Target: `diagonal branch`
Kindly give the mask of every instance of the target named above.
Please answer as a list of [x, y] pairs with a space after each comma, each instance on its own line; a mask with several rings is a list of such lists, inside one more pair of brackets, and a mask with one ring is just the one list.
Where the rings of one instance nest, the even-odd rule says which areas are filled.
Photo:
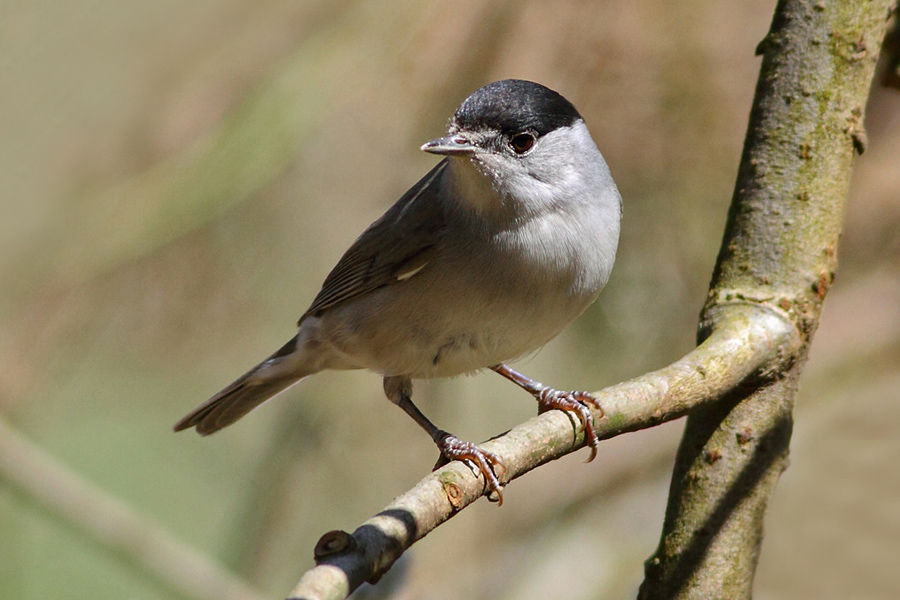
[[115, 559], [131, 566], [172, 597], [200, 600], [262, 600], [264, 595], [236, 577], [201, 553], [189, 547], [155, 524], [142, 517], [125, 504], [79, 477], [22, 435], [12, 426], [0, 418], [0, 485], [13, 491], [56, 520], [83, 533]]
[[[780, 357], [790, 356], [799, 347], [800, 335], [789, 318], [779, 310], [759, 304], [739, 302], [722, 308], [728, 314], [703, 343], [680, 360], [662, 369], [596, 393], [604, 414], [594, 413], [595, 428], [600, 438], [609, 438], [628, 432], [648, 428], [679, 417], [716, 400], [729, 391], [777, 369]], [[306, 572], [289, 597], [298, 599], [319, 600], [344, 598], [365, 581], [374, 581], [384, 574], [406, 549], [485, 493], [484, 481], [457, 461], [430, 474], [351, 534], [339, 531], [329, 532], [319, 540], [315, 553], [317, 566]], [[583, 432], [574, 430], [574, 422], [560, 411], [550, 411], [516, 427], [504, 435], [481, 445], [485, 449], [498, 455], [508, 470], [499, 476], [504, 484], [541, 465], [576, 451], [584, 446]]]

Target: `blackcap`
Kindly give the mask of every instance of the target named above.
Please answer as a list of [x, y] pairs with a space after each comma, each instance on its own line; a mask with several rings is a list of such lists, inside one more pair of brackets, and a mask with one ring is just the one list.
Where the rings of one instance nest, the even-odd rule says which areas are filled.
[[607, 165], [576, 108], [558, 93], [534, 82], [505, 79], [478, 89], [459, 106], [449, 124], [447, 135], [423, 144], [421, 150], [445, 157], [357, 239], [326, 278], [321, 290], [298, 322], [299, 331], [287, 344], [175, 424], [176, 431], [194, 427], [203, 436], [232, 424], [260, 404], [308, 376], [326, 369], [369, 369], [383, 375], [385, 394], [429, 433], [441, 452], [440, 463], [460, 459], [476, 466], [499, 501], [503, 500], [495, 469], [502, 465], [497, 457], [436, 427], [411, 401], [413, 379], [455, 376], [490, 368], [528, 390], [538, 399], [540, 412], [556, 408], [573, 413], [581, 422], [593, 459], [597, 442], [589, 406], [597, 403], [588, 393], [556, 391], [513, 370], [504, 364], [535, 351], [557, 335], [593, 302], [611, 274], [620, 230], [621, 198]]

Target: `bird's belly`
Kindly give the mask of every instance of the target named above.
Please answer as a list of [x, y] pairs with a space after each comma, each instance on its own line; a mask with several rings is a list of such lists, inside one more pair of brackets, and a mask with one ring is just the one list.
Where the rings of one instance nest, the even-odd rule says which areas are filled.
[[458, 294], [451, 285], [420, 286], [416, 293], [404, 294], [399, 302], [396, 288], [389, 294], [374, 292], [364, 299], [330, 311], [323, 319], [323, 330], [328, 343], [342, 358], [342, 362], [388, 375], [404, 375], [414, 378], [446, 377], [471, 372], [521, 357], [538, 349], [554, 337], [589, 305], [594, 296], [575, 297], [564, 293], [529, 295], [526, 290]]
[[[606, 247], [566, 221], [549, 233], [541, 230], [480, 242], [450, 243], [419, 273], [331, 309], [321, 316], [323, 339], [341, 359], [335, 363], [369, 369], [385, 374], [424, 378], [450, 376], [474, 371], [527, 355], [543, 346], [573, 321], [593, 302], [609, 275], [610, 258], [605, 260]], [[544, 245], [533, 242], [555, 232], [554, 244]]]

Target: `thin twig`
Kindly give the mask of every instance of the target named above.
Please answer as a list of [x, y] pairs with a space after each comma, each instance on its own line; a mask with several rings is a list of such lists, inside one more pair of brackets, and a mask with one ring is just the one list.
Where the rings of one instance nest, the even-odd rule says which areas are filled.
[[182, 543], [157, 526], [140, 517], [124, 504], [79, 477], [24, 437], [10, 425], [0, 419], [0, 480], [51, 515], [84, 532], [118, 558], [133, 565], [170, 591], [182, 597], [200, 600], [261, 600], [264, 596], [198, 552]]

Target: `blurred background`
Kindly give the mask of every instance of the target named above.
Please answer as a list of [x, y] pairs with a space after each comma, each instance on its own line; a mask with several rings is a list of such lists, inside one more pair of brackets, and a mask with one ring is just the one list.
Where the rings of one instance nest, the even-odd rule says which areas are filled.
[[[0, 413], [4, 422], [6, 474], [0, 474], [0, 597], [22, 600], [59, 597], [151, 600], [182, 597], [127, 553], [99, 543], [82, 529], [92, 510], [107, 511], [106, 501], [77, 496], [70, 518], [48, 506], [66, 495], [28, 454], [38, 448], [80, 482], [132, 512], [146, 525], [213, 559], [268, 597], [283, 598], [312, 560], [317, 537], [329, 529], [351, 530], [427, 473], [437, 456], [433, 444], [407, 416], [384, 400], [380, 379], [372, 373], [322, 373], [212, 438], [171, 432], [172, 423], [294, 335], [294, 325], [345, 248], [436, 161], [417, 147], [442, 132], [457, 103], [484, 83], [507, 77], [534, 79], [560, 91], [579, 108], [613, 171], [626, 205], [617, 267], [599, 301], [565, 334], [517, 367], [541, 381], [567, 388], [597, 389], [666, 365], [690, 350], [724, 226], [759, 65], [753, 51], [768, 29], [775, 1], [575, 1], [248, 0], [37, 2], [7, 0], [0, 9]], [[856, 163], [837, 281], [829, 295], [798, 400], [791, 461], [770, 508], [756, 588], [756, 598], [895, 598], [900, 590], [900, 143], [900, 92], [875, 88], [868, 110], [869, 149]], [[658, 539], [681, 422], [603, 442], [597, 461], [585, 466], [586, 450], [547, 466], [508, 486], [503, 508], [481, 501], [416, 545], [386, 582], [367, 593], [402, 598], [535, 599], [561, 597], [576, 599], [632, 599]], [[439, 425], [469, 440], [483, 440], [533, 416], [534, 401], [494, 374], [417, 383], [417, 404]], [[42, 495], [25, 491], [8, 473], [18, 464], [46, 487]]]

